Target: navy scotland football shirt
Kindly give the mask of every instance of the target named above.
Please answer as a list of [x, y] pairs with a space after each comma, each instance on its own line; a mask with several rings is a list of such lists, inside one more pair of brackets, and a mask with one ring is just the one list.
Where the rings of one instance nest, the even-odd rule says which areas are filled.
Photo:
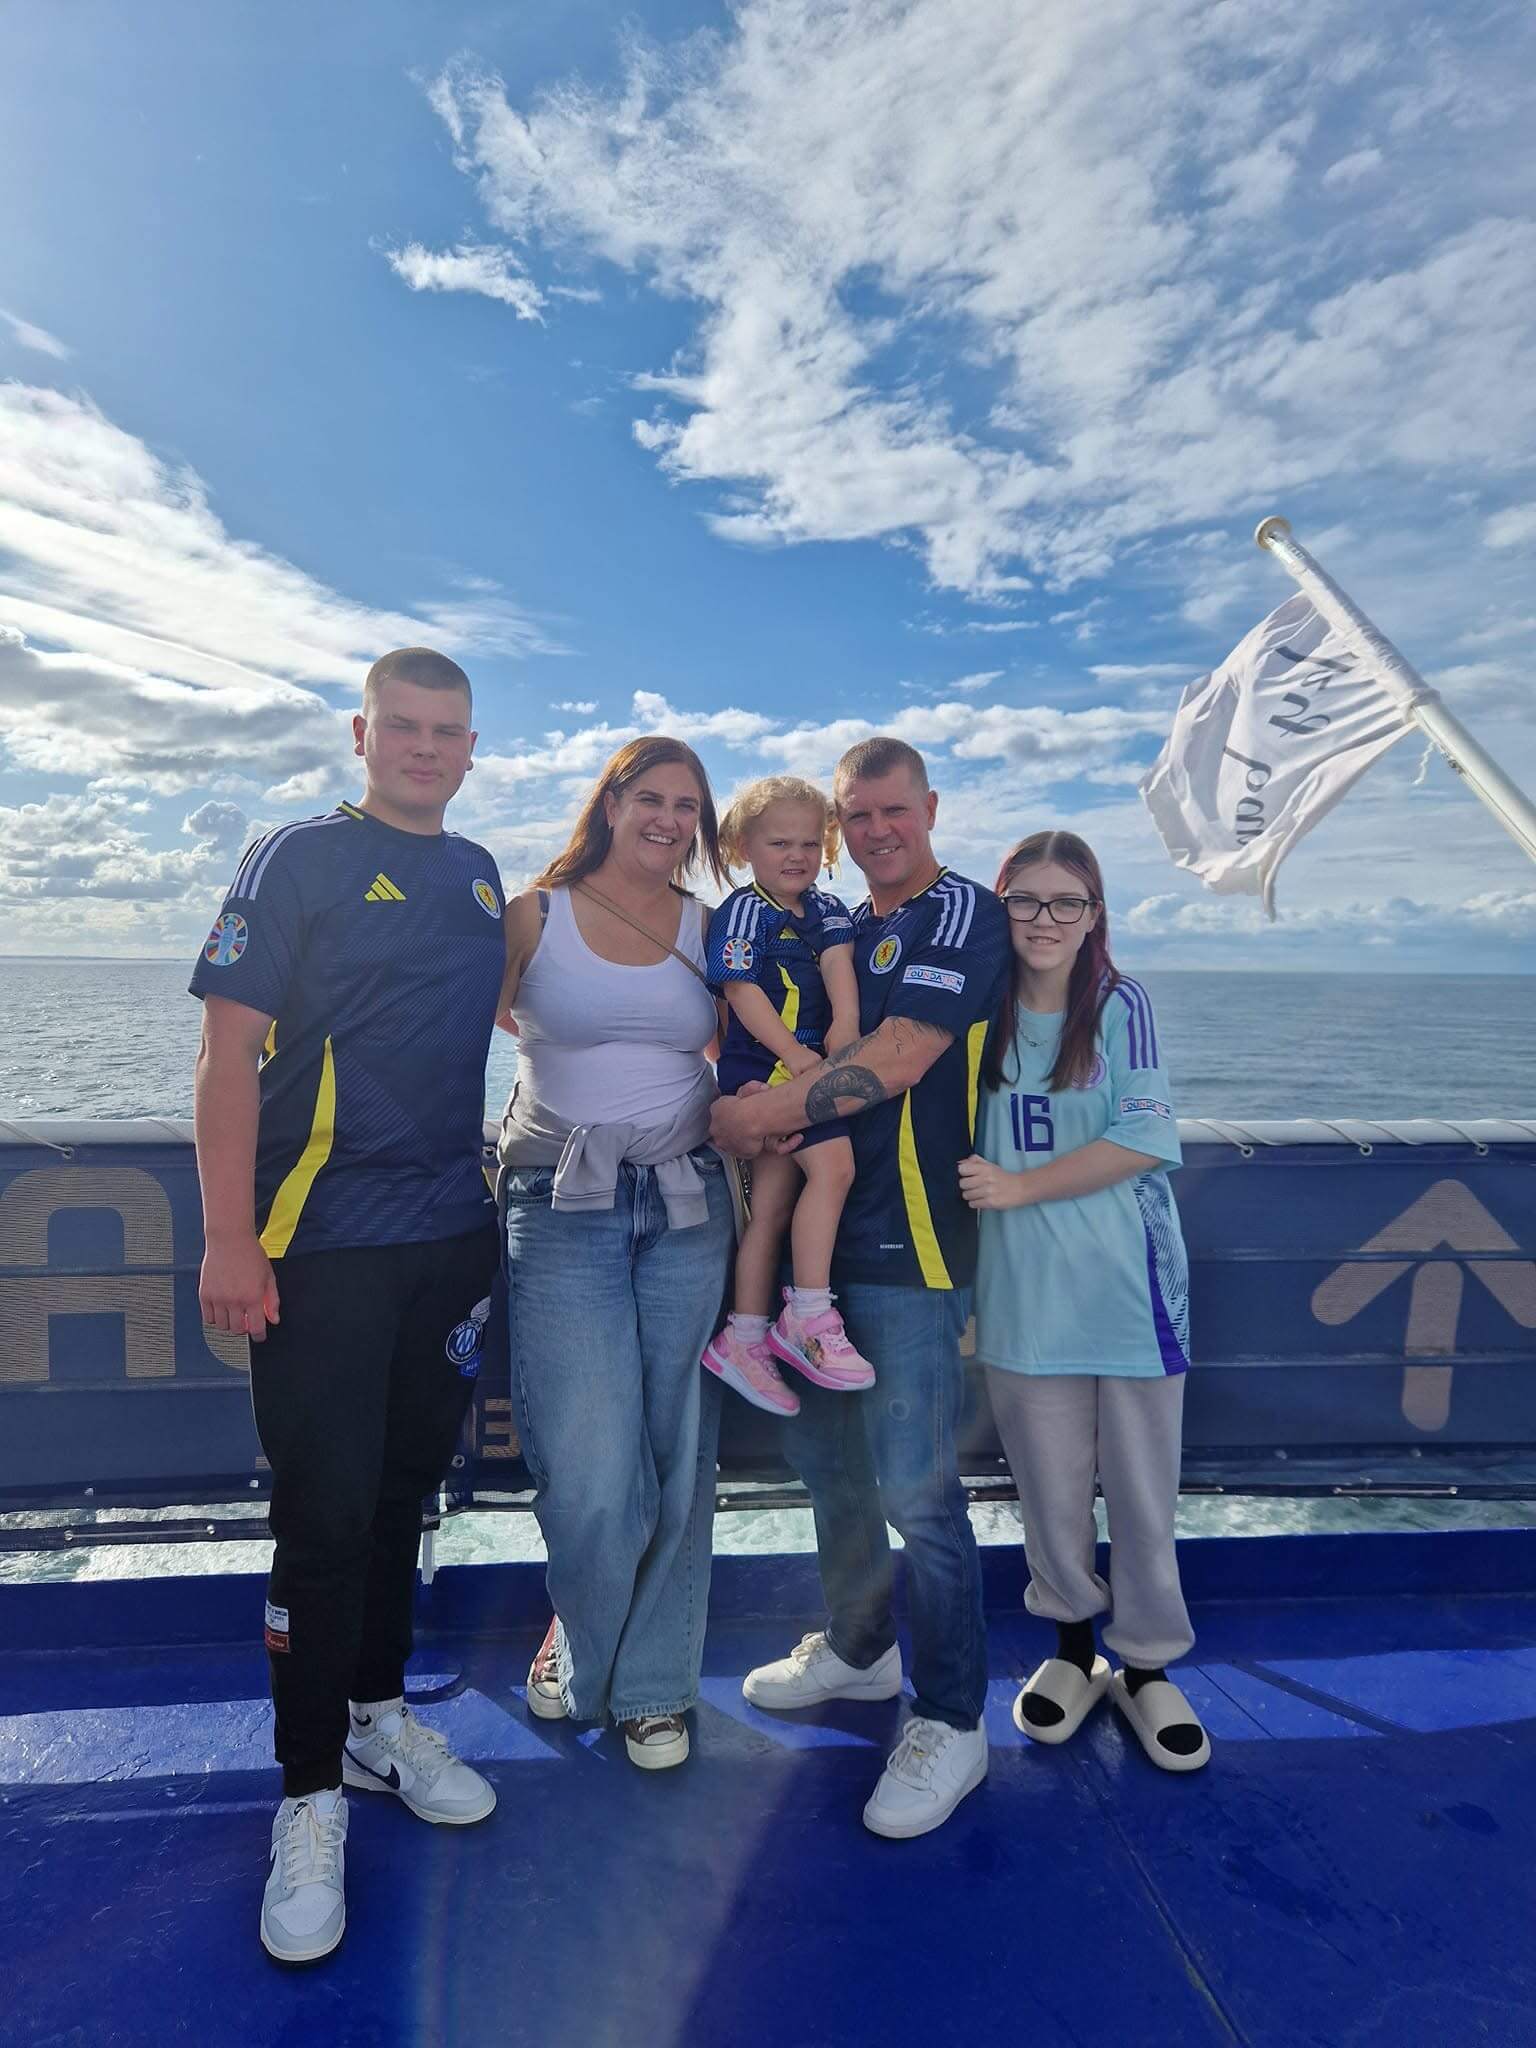
[[192, 994], [224, 996], [275, 1018], [260, 1063], [260, 1116], [255, 1177], [256, 1227], [270, 1259], [336, 1248], [433, 1241], [468, 1233], [491, 1220], [493, 1209], [482, 1167], [485, 1064], [505, 966], [502, 885], [495, 861], [484, 848], [453, 833], [409, 834], [344, 803], [328, 815], [277, 828], [248, 849], [191, 977]]
[[985, 1044], [998, 1015], [1012, 956], [1006, 911], [995, 892], [945, 869], [930, 887], [880, 918], [867, 900], [853, 911], [854, 959], [860, 997], [860, 1031], [867, 1036], [888, 1017], [918, 1018], [951, 1033], [952, 1042], [914, 1088], [848, 1119], [857, 1168], [837, 1237], [833, 1279], [941, 1289], [970, 1287], [975, 1275], [978, 1221], [960, 1195], [957, 1167], [974, 1146], [980, 1072]]

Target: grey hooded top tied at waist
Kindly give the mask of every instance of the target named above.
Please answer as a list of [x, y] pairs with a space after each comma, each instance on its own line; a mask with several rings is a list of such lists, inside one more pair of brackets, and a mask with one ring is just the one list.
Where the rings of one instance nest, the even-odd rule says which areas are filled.
[[555, 1167], [552, 1207], [565, 1212], [612, 1210], [623, 1164], [654, 1167], [670, 1229], [684, 1229], [704, 1224], [708, 1216], [707, 1189], [690, 1153], [708, 1142], [710, 1109], [718, 1093], [713, 1073], [706, 1065], [686, 1101], [665, 1121], [644, 1126], [620, 1121], [575, 1125], [536, 1100], [522, 1081], [515, 1087], [503, 1119], [497, 1153], [502, 1168]]

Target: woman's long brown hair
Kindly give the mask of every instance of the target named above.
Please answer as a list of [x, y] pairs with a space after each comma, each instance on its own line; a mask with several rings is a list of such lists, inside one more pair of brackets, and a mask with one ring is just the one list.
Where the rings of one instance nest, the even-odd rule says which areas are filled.
[[701, 797], [698, 826], [672, 877], [672, 886], [685, 893], [685, 879], [701, 865], [722, 889], [731, 886], [720, 855], [718, 818], [707, 774], [696, 752], [681, 741], [662, 735], [649, 735], [630, 742], [618, 750], [606, 764], [577, 819], [567, 846], [536, 878], [536, 888], [568, 887], [595, 872], [606, 858], [613, 841], [604, 800], [608, 794], [620, 799], [628, 788], [660, 765], [683, 764], [696, 779]]
[[[1066, 868], [1079, 878], [1099, 915], [1074, 960], [1057, 1057], [1047, 1084], [1055, 1091], [1084, 1084], [1093, 1068], [1100, 1018], [1105, 1001], [1121, 978], [1111, 959], [1102, 874], [1094, 851], [1078, 835], [1064, 831], [1042, 831], [1024, 838], [1005, 856], [995, 885], [998, 896], [1004, 896], [1015, 876], [1028, 867], [1052, 862]], [[1017, 1020], [1017, 966], [1014, 962], [983, 1068], [983, 1077], [990, 1087], [1006, 1086], [1004, 1062], [1013, 1049]]]

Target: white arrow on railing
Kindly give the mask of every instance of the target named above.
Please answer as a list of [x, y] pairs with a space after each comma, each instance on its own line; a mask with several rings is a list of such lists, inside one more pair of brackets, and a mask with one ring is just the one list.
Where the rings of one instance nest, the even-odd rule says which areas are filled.
[[[1413, 1259], [1366, 1264], [1347, 1262], [1334, 1270], [1315, 1290], [1311, 1305], [1316, 1320], [1333, 1327], [1349, 1322], [1408, 1270], [1414, 1269], [1405, 1342], [1405, 1357], [1455, 1354], [1465, 1266], [1523, 1328], [1536, 1328], [1536, 1263], [1463, 1258], [1416, 1265]], [[1519, 1251], [1521, 1247], [1462, 1182], [1445, 1179], [1434, 1184], [1359, 1250], [1423, 1254], [1445, 1248], [1460, 1254]], [[1404, 1372], [1402, 1413], [1413, 1426], [1425, 1432], [1442, 1429], [1448, 1420], [1454, 1367], [1407, 1367]]]

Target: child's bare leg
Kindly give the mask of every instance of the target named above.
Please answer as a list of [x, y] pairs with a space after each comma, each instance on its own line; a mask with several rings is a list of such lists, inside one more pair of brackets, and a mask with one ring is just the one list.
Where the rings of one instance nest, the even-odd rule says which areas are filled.
[[734, 1290], [734, 1310], [739, 1315], [771, 1316], [783, 1236], [800, 1189], [800, 1173], [793, 1156], [765, 1153], [751, 1163], [751, 1215], [737, 1251]]
[[830, 1287], [831, 1262], [838, 1225], [855, 1173], [852, 1143], [846, 1138], [829, 1139], [805, 1151], [790, 1154], [788, 1163], [797, 1165], [805, 1184], [792, 1213], [791, 1240], [794, 1285], [798, 1289], [824, 1289]]

